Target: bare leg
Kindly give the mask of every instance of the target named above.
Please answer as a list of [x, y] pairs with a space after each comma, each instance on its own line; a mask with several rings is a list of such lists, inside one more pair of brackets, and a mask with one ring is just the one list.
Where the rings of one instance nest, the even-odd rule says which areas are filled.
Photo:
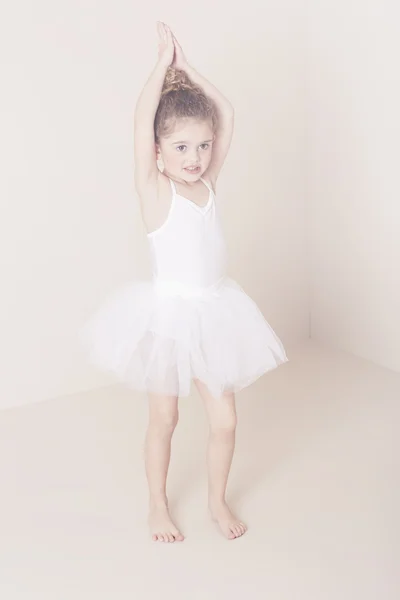
[[184, 538], [172, 521], [168, 509], [168, 501], [166, 491], [166, 483], [171, 451], [171, 439], [178, 421], [178, 397], [149, 394], [149, 423], [145, 443], [145, 459], [146, 473], [149, 486], [150, 505], [149, 524], [153, 540], [167, 542], [182, 541]]
[[228, 506], [225, 498], [227, 483], [235, 446], [235, 436], [237, 420], [234, 394], [224, 394], [222, 398], [216, 399], [212, 396], [206, 385], [197, 379], [195, 379], [196, 386], [204, 402], [210, 425], [209, 439], [207, 451], [207, 459], [209, 490], [208, 497], [211, 516], [218, 524], [224, 535], [230, 540], [245, 534], [246, 526], [233, 515]]

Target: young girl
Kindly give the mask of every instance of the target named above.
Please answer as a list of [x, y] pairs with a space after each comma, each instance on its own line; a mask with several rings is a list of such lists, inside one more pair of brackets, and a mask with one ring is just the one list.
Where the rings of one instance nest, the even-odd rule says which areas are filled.
[[172, 436], [178, 421], [178, 396], [188, 396], [192, 379], [205, 403], [210, 428], [207, 456], [209, 511], [227, 539], [239, 538], [246, 530], [244, 523], [233, 515], [225, 500], [226, 487], [234, 450], [236, 422], [235, 393], [253, 382], [263, 374], [288, 360], [282, 344], [255, 304], [235, 281], [227, 277], [226, 249], [219, 222], [216, 195], [217, 179], [231, 143], [234, 120], [233, 108], [217, 89], [188, 65], [180, 46], [168, 27], [158, 22], [159, 44], [159, 59], [137, 102], [134, 125], [135, 181], [153, 261], [153, 280], [148, 282], [130, 282], [117, 291], [92, 318], [86, 327], [84, 336], [94, 363], [113, 372], [129, 386], [149, 393], [149, 422], [145, 446], [145, 461], [150, 497], [149, 522], [153, 540], [166, 542], [181, 541], [185, 539], [169, 515], [166, 487]]

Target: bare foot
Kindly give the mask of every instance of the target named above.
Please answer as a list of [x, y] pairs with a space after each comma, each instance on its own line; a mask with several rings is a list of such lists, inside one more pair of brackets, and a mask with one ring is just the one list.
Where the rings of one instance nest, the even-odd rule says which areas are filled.
[[234, 539], [243, 535], [247, 531], [247, 527], [233, 515], [228, 506], [225, 502], [221, 502], [217, 503], [209, 503], [209, 509], [212, 518], [219, 526], [223, 534], [229, 539]]
[[175, 526], [170, 517], [167, 504], [157, 505], [151, 507], [148, 521], [152, 535], [152, 540], [155, 541], [168, 542], [183, 541], [184, 537]]

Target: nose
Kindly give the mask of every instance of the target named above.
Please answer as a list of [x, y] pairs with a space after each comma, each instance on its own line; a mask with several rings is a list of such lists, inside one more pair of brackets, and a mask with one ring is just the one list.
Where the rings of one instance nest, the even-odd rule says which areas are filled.
[[193, 164], [196, 164], [200, 162], [200, 157], [198, 149], [194, 149], [190, 154], [190, 159]]

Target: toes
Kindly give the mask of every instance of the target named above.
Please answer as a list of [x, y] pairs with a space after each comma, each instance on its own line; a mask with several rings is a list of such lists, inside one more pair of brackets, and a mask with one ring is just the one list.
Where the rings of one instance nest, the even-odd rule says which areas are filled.
[[[174, 534], [169, 532], [163, 534], [159, 533], [158, 536], [158, 540], [162, 542], [168, 543], [172, 543], [176, 541], [176, 540], [180, 541], [183, 540], [183, 536], [180, 534]], [[153, 535], [153, 539], [156, 538], [157, 540], [157, 537]]]
[[240, 523], [238, 524], [232, 524], [230, 527], [230, 532], [229, 539], [240, 537], [244, 534], [246, 530], [246, 526], [244, 524]]
[[172, 543], [176, 541], [183, 541], [184, 537], [180, 532], [176, 531], [177, 532], [171, 533], [172, 532], [164, 533], [158, 532], [154, 534], [152, 534], [152, 540], [155, 541], [163, 542], [168, 543]]

